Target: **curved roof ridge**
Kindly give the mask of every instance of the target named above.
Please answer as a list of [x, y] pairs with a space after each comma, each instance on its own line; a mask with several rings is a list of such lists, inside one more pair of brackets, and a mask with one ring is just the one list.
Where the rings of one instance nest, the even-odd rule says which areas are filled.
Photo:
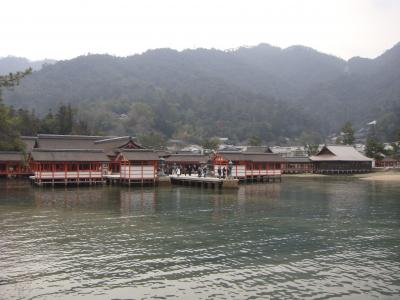
[[121, 137], [116, 136], [118, 137], [113, 137], [100, 140], [97, 140], [93, 143], [97, 144], [110, 142], [115, 141], [126, 139], [133, 140], [134, 138], [130, 136], [119, 136]]
[[102, 139], [113, 138], [116, 136], [99, 136], [81, 135], [69, 135], [51, 134], [38, 134], [37, 136], [40, 140], [40, 138], [51, 139], [82, 139], [93, 140]]
[[39, 148], [35, 148], [31, 151], [34, 152], [85, 152], [100, 153], [104, 153], [104, 150], [100, 149], [47, 149]]

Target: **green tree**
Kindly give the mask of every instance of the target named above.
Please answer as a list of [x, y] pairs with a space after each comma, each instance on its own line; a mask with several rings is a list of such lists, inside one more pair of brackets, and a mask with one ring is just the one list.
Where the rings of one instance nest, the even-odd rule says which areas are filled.
[[369, 137], [367, 138], [366, 147], [366, 155], [371, 158], [378, 159], [378, 160], [383, 158], [382, 157], [381, 155], [384, 151], [384, 147], [383, 144], [378, 141], [379, 140], [374, 137]]
[[2, 101], [2, 88], [11, 88], [16, 86], [19, 85], [20, 80], [24, 77], [32, 72], [32, 69], [30, 68], [22, 72], [11, 73], [7, 75], [0, 75], [0, 101]]
[[62, 104], [59, 108], [59, 109], [56, 115], [56, 121], [58, 130], [58, 134], [71, 134], [73, 130], [74, 120], [74, 114], [70, 104], [66, 105]]
[[17, 127], [18, 130], [21, 135], [28, 136], [35, 135], [39, 132], [41, 120], [35, 115], [35, 113], [33, 110], [31, 111], [24, 109], [19, 109], [14, 113], [14, 117], [16, 121]]
[[354, 136], [354, 130], [353, 130], [351, 122], [346, 122], [344, 126], [342, 127], [341, 131], [343, 136], [342, 141], [343, 144], [347, 145], [351, 145], [353, 144], [355, 139]]
[[13, 114], [14, 112], [4, 105], [2, 99], [2, 92], [3, 88], [11, 88], [18, 85], [20, 80], [25, 76], [31, 73], [31, 68], [23, 72], [11, 73], [8, 75], [0, 76], [0, 150], [23, 150], [23, 144], [20, 139], [20, 134], [18, 131], [18, 125]]
[[215, 137], [213, 138], [204, 140], [202, 144], [202, 147], [206, 149], [215, 150], [217, 150], [220, 143], [219, 139]]
[[376, 132], [375, 125], [372, 125], [369, 130], [369, 131], [366, 143], [366, 155], [371, 158], [378, 159], [383, 159], [381, 155], [384, 151], [384, 147], [382, 143], [379, 140], [376, 134]]
[[166, 145], [166, 142], [164, 138], [160, 135], [156, 133], [149, 133], [151, 134], [140, 135], [139, 138], [138, 138], [141, 145], [146, 148], [160, 149], [164, 149]]
[[51, 110], [49, 110], [49, 111], [43, 119], [42, 119], [40, 123], [40, 127], [39, 131], [40, 133], [49, 134], [53, 134], [57, 133], [57, 122]]
[[305, 147], [305, 149], [308, 155], [311, 156], [317, 154], [318, 152], [319, 145], [317, 144], [307, 144]]
[[258, 136], [254, 135], [250, 137], [248, 142], [250, 146], [260, 146], [261, 144], [261, 140]]
[[74, 124], [73, 128], [73, 132], [74, 134], [83, 135], [90, 135], [91, 133], [88, 124], [85, 120], [81, 119], [80, 119]]

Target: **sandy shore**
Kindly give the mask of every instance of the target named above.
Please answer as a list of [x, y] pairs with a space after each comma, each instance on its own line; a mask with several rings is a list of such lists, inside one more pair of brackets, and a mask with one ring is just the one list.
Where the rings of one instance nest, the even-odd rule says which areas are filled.
[[377, 172], [365, 174], [362, 174], [355, 176], [363, 180], [380, 181], [391, 181], [400, 182], [400, 172], [390, 171], [386, 171], [388, 172]]
[[284, 174], [283, 177], [286, 178], [312, 178], [333, 177], [337, 178], [342, 177], [353, 178], [357, 179], [375, 181], [381, 181], [400, 182], [400, 171], [384, 171], [380, 172], [374, 172], [365, 174], [361, 174], [345, 175], [347, 174], [339, 175], [333, 175], [311, 174]]

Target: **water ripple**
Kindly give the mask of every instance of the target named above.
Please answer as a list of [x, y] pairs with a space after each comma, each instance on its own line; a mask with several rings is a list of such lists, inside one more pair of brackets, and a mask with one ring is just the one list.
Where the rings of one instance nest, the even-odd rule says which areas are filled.
[[[305, 186], [294, 183], [277, 188], [272, 185], [256, 185], [236, 194], [184, 189], [169, 189], [133, 191], [110, 188], [73, 191], [54, 190], [40, 194], [35, 190], [34, 196], [41, 199], [31, 204], [32, 191], [27, 192], [25, 201], [21, 191], [14, 196], [27, 204], [22, 206], [12, 203], [9, 192], [7, 197], [0, 195], [0, 299], [71, 299], [88, 297], [102, 299], [258, 299], [263, 298], [286, 299], [326, 299], [335, 298], [368, 299], [379, 298], [396, 299], [400, 294], [400, 202], [393, 200], [399, 195], [400, 189], [391, 188], [390, 193], [373, 187], [373, 199], [386, 199], [386, 207], [381, 201], [375, 202], [362, 190], [369, 189], [368, 183], [347, 185], [345, 189], [363, 188], [353, 194], [357, 198], [343, 201], [349, 194], [347, 189], [340, 195], [341, 182]], [[80, 199], [82, 206], [68, 200], [69, 196]]]

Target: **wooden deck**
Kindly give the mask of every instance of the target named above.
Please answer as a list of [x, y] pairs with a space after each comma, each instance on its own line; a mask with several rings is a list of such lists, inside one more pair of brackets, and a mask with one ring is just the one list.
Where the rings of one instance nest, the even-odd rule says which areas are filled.
[[33, 175], [34, 176], [29, 176], [31, 183], [37, 186], [45, 186], [49, 185], [53, 186], [60, 185], [68, 186], [73, 185], [73, 186], [86, 185], [90, 185], [105, 184], [106, 182], [103, 177], [95, 178], [67, 178], [69, 177], [61, 178], [37, 178], [37, 177]]

